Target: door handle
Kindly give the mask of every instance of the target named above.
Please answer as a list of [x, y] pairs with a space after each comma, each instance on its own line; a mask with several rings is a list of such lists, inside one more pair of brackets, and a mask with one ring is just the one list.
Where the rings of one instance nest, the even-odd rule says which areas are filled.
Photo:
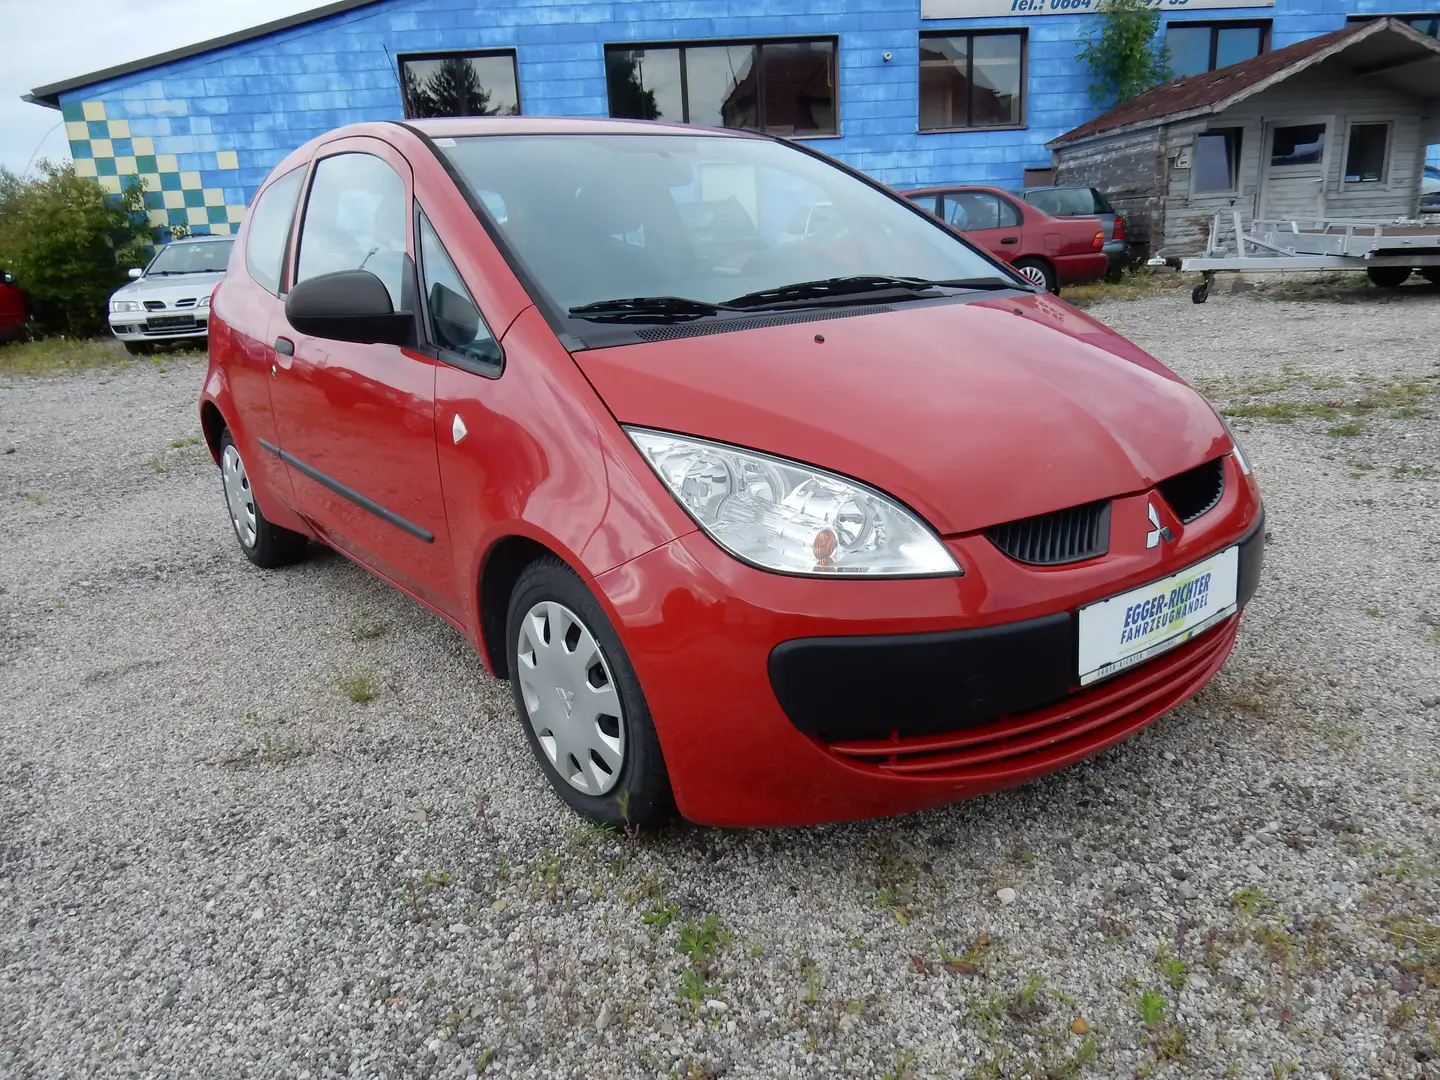
[[1019, 243], [1019, 237], [1005, 237], [1007, 238], [1002, 238], [1001, 243], [1005, 245], [1014, 245]]
[[292, 340], [282, 336], [276, 339], [274, 343], [274, 348], [277, 353], [288, 356], [294, 356], [294, 345]]

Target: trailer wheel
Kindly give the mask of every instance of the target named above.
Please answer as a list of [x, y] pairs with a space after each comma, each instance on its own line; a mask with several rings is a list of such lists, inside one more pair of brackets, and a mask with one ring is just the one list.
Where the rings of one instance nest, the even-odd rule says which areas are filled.
[[1396, 288], [1402, 285], [1411, 275], [1412, 269], [1407, 267], [1375, 266], [1367, 269], [1367, 274], [1372, 284], [1381, 288]]
[[1191, 294], [1191, 299], [1194, 304], [1204, 304], [1208, 298], [1209, 290], [1209, 282], [1205, 281], [1193, 287]]

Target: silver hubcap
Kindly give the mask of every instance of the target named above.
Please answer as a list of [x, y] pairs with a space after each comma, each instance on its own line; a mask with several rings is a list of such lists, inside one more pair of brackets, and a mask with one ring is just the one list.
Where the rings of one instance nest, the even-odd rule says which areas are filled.
[[257, 538], [257, 514], [253, 495], [242, 460], [237, 449], [233, 444], [228, 444], [223, 452], [221, 465], [224, 489], [232, 523], [241, 544], [248, 549], [253, 547]]
[[546, 601], [535, 605], [524, 617], [519, 631], [517, 672], [528, 719], [549, 761], [566, 781], [586, 795], [600, 796], [612, 789], [619, 778], [625, 754], [625, 730], [622, 707], [607, 664], [594, 637], [575, 614], [560, 604]]
[[1045, 272], [1041, 267], [1033, 265], [1027, 265], [1019, 268], [1021, 275], [1033, 283], [1042, 287], [1048, 287]]

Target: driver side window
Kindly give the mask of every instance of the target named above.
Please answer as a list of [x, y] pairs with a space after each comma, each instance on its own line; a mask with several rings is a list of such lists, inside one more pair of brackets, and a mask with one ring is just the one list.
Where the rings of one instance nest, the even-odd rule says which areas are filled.
[[432, 343], [441, 348], [486, 365], [497, 365], [501, 360], [502, 352], [428, 218], [421, 212], [419, 216], [418, 242], [428, 335]]

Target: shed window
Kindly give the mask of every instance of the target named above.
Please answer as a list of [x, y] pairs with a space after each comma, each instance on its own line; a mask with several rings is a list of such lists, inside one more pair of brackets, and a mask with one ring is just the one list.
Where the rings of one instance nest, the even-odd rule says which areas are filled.
[[1386, 176], [1386, 165], [1388, 157], [1389, 123], [1357, 123], [1350, 127], [1344, 179], [1346, 183], [1384, 183]]
[[741, 42], [687, 46], [619, 46], [606, 49], [606, 71], [610, 116], [620, 118], [647, 119], [763, 131], [792, 136], [837, 134], [836, 41], [828, 39]]
[[1270, 161], [1271, 167], [1320, 164], [1323, 159], [1327, 125], [1321, 123], [1283, 126], [1274, 128]]
[[1171, 71], [1174, 76], [1189, 76], [1225, 67], [1259, 55], [1267, 49], [1270, 25], [1268, 21], [1228, 21], [1211, 23], [1189, 22], [1170, 23], [1166, 30], [1166, 44], [1169, 50]]
[[1015, 127], [1024, 124], [1023, 95], [1026, 38], [1023, 31], [923, 35], [920, 39], [919, 124], [920, 131], [992, 127]]
[[520, 110], [514, 51], [481, 53], [454, 53], [399, 57], [399, 68], [404, 113], [407, 118], [469, 116], [520, 115]]
[[1233, 191], [1237, 189], [1238, 173], [1242, 135], [1242, 128], [1231, 128], [1205, 132], [1196, 137], [1192, 167], [1192, 192], [1197, 193]]

